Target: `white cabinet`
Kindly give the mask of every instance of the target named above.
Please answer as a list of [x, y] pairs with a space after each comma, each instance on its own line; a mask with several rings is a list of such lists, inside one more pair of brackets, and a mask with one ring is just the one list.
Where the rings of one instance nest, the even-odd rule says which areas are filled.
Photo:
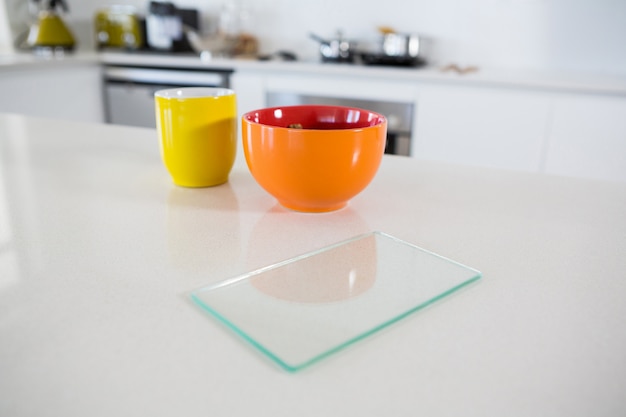
[[417, 129], [413, 139], [413, 156], [424, 159], [491, 167], [529, 171], [540, 171], [543, 159], [543, 145], [550, 114], [550, 98], [545, 95], [522, 91], [486, 88], [435, 86], [425, 86], [421, 88], [417, 102], [418, 109]]
[[554, 113], [551, 129], [547, 144], [546, 172], [551, 174], [626, 181], [626, 98], [622, 97], [571, 95], [564, 95], [555, 100]]
[[413, 155], [419, 158], [449, 162], [587, 178], [626, 181], [626, 97], [584, 93], [549, 92], [538, 89], [524, 89], [454, 86], [425, 86], [420, 91], [418, 98], [418, 116], [416, 133], [413, 139]]
[[244, 72], [236, 72], [231, 75], [230, 82], [231, 88], [236, 92], [238, 111], [240, 116], [247, 112], [265, 107], [265, 87], [264, 78], [258, 75]]
[[78, 63], [74, 64], [68, 63], [46, 63], [25, 65], [0, 69], [0, 112], [16, 113], [34, 116], [89, 122], [104, 122], [101, 69], [98, 63]]
[[552, 89], [544, 86], [529, 86], [460, 82], [450, 79], [417, 80], [368, 77], [361, 73], [351, 76], [349, 72], [341, 73], [338, 69], [335, 74], [318, 74], [311, 72], [237, 71], [233, 79], [233, 86], [238, 94], [241, 112], [265, 106], [267, 93], [286, 92], [328, 97], [409, 102], [414, 103], [411, 155], [416, 158], [471, 165], [599, 179], [626, 180], [626, 96]]

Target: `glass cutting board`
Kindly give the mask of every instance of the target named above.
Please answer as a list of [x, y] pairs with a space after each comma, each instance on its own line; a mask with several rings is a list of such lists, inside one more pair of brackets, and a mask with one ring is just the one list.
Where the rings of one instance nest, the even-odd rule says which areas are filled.
[[197, 305], [287, 371], [294, 372], [314, 363], [382, 329], [481, 278], [480, 272], [380, 232], [372, 232], [209, 286], [192, 291], [191, 298]]

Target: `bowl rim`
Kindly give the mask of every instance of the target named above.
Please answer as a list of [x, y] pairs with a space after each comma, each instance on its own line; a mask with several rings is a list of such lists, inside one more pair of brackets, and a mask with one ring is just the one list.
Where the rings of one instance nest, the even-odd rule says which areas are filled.
[[[351, 106], [316, 104], [300, 104], [296, 105], [284, 105], [260, 108], [246, 112], [241, 116], [242, 122], [254, 125], [262, 126], [274, 129], [305, 132], [307, 131], [324, 132], [342, 131], [359, 130], [377, 128], [384, 124], [388, 123], [386, 116], [378, 112], [360, 107]], [[347, 110], [355, 110], [364, 112], [375, 115], [380, 121], [374, 125], [368, 126], [348, 128], [326, 129], [289, 128], [291, 127], [276, 126], [253, 121], [248, 118], [252, 114], [262, 111], [272, 111], [287, 108], [335, 108]]]

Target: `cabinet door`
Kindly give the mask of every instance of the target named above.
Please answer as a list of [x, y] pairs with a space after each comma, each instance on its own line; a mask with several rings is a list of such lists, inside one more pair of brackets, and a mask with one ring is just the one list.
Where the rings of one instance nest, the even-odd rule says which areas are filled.
[[0, 112], [7, 112], [77, 121], [92, 122], [104, 122], [104, 109], [102, 95], [102, 79], [100, 66], [96, 63], [92, 64], [50, 63], [42, 63], [21, 68], [3, 70], [0, 79], [0, 88], [3, 92], [0, 96]]
[[417, 102], [417, 131], [414, 137], [413, 157], [456, 163], [536, 172], [542, 169], [545, 137], [550, 115], [550, 97], [541, 93], [502, 89], [439, 86], [441, 87], [425, 87], [420, 91]]
[[555, 103], [553, 123], [547, 149], [546, 173], [590, 178], [626, 181], [626, 97], [571, 96], [559, 98]]
[[240, 116], [247, 112], [262, 108], [265, 106], [265, 93], [264, 78], [259, 75], [248, 73], [244, 71], [236, 71], [231, 77], [230, 82], [231, 88], [237, 93], [237, 99], [238, 111]]

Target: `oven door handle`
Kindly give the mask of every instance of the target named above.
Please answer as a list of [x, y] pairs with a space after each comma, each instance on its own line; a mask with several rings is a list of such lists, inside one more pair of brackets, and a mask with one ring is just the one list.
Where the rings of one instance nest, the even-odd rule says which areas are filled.
[[146, 84], [152, 84], [190, 86], [203, 86], [228, 87], [229, 72], [180, 71], [182, 70], [159, 69], [137, 68], [107, 66], [104, 70], [104, 76], [107, 81], [128, 82], [132, 82]]

